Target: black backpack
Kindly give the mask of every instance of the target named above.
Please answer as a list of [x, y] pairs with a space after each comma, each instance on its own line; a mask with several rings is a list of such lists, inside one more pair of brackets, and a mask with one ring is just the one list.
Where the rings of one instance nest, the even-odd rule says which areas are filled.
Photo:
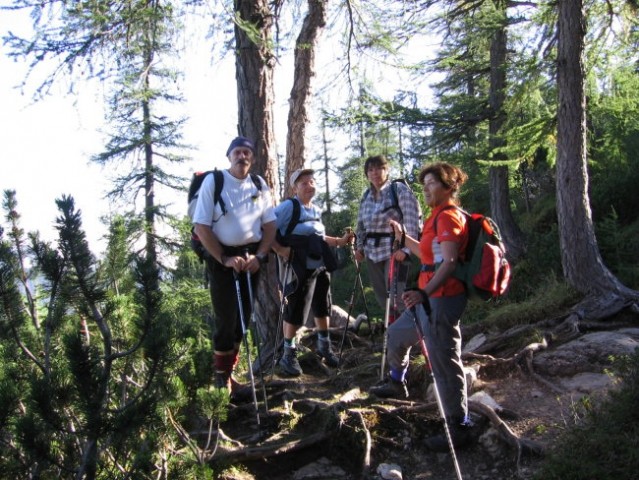
[[[220, 204], [223, 216], [227, 212], [224, 200], [221, 197], [224, 181], [224, 176], [221, 170], [214, 169], [209, 171], [195, 172], [192, 177], [187, 196], [188, 204], [188, 216], [192, 219], [202, 183], [206, 177], [211, 173], [214, 177], [215, 186], [214, 199], [214, 205]], [[208, 255], [199, 238], [195, 233], [193, 227], [191, 230], [191, 247], [197, 255], [202, 262], [207, 254]], [[250, 175], [252, 180], [259, 192], [261, 192], [263, 187], [259, 175], [251, 173]]]
[[[291, 236], [294, 229], [300, 222], [301, 214], [301, 205], [298, 199], [290, 196], [286, 201], [291, 201], [293, 208], [291, 218], [283, 236], [277, 229], [276, 237], [279, 244], [286, 246], [291, 246]], [[329, 251], [324, 251], [323, 258], [327, 271], [331, 272], [343, 266], [338, 261], [335, 254], [334, 248], [325, 244], [325, 248]], [[303, 221], [312, 221], [319, 220], [318, 218], [308, 219]]]
[[[399, 205], [397, 189], [397, 183], [403, 183], [406, 187], [410, 189], [410, 187], [405, 179], [401, 178], [392, 180], [390, 186], [391, 190], [391, 194], [392, 204], [382, 211], [385, 212], [391, 209], [395, 209], [399, 214], [399, 222], [402, 223], [403, 221], [403, 213]], [[364, 192], [360, 201], [360, 204], [364, 202], [364, 201], [370, 193], [370, 187]]]
[[[293, 197], [289, 197], [284, 201], [290, 201], [293, 207], [291, 219], [283, 235], [278, 230], [276, 235], [278, 243], [279, 243], [285, 246], [289, 246], [289, 239], [295, 227], [300, 223], [301, 211], [301, 206], [299, 200]], [[315, 220], [319, 220], [317, 219], [310, 219], [307, 221]]]

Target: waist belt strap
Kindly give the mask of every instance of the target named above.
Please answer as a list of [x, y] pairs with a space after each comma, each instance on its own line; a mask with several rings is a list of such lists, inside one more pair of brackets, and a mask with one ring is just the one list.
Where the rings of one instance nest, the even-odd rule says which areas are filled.
[[370, 240], [374, 240], [375, 246], [376, 247], [378, 247], [380, 243], [380, 239], [385, 238], [389, 238], [393, 235], [389, 232], [369, 232], [367, 233], [366, 234], [366, 239], [367, 243]]
[[224, 255], [229, 256], [244, 256], [245, 253], [254, 254], [256, 253], [259, 246], [259, 242], [254, 243], [250, 243], [242, 246], [235, 246], [221, 245]]

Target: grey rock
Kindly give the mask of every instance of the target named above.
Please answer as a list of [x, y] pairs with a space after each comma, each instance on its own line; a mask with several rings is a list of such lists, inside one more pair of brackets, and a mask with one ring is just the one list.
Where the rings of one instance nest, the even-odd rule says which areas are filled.
[[394, 464], [381, 463], [377, 468], [377, 474], [384, 480], [403, 480], [401, 466]]
[[346, 478], [347, 474], [342, 468], [332, 463], [329, 459], [322, 457], [316, 461], [305, 466], [294, 472], [293, 476], [293, 480], [322, 480]]
[[537, 354], [533, 361], [535, 370], [542, 374], [561, 377], [570, 377], [580, 373], [591, 372], [600, 373], [611, 364], [609, 357], [632, 354], [639, 345], [639, 328], [628, 328], [615, 331], [599, 332], [590, 333], [550, 350]]

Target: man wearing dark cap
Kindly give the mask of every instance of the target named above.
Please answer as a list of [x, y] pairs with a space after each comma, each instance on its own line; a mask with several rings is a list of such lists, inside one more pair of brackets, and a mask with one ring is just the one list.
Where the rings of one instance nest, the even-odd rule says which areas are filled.
[[266, 259], [276, 233], [275, 218], [271, 193], [263, 178], [256, 177], [261, 184], [260, 189], [248, 173], [254, 161], [255, 149], [251, 140], [241, 136], [232, 140], [226, 154], [230, 162], [230, 167], [222, 172], [224, 179], [219, 203], [215, 201], [215, 183], [213, 175], [209, 175], [203, 180], [193, 218], [195, 232], [210, 256], [206, 261], [209, 278], [210, 292], [213, 308], [214, 330], [214, 363], [216, 374], [216, 386], [234, 391], [238, 386], [232, 377], [233, 370], [239, 359], [239, 349], [243, 333], [237, 301], [230, 301], [237, 298], [234, 273], [239, 274], [244, 316], [246, 323], [250, 318], [253, 306], [250, 304], [246, 272], [250, 272], [254, 292], [256, 288], [261, 265]]
[[[296, 376], [303, 373], [296, 356], [296, 334], [312, 309], [315, 321], [317, 336], [317, 352], [331, 368], [339, 365], [338, 357], [333, 353], [328, 330], [331, 306], [329, 262], [327, 256], [332, 255], [328, 247], [346, 246], [351, 240], [352, 234], [348, 233], [341, 237], [333, 237], [325, 235], [325, 228], [321, 221], [321, 210], [311, 202], [316, 192], [313, 169], [298, 169], [291, 174], [289, 181], [295, 195], [278, 205], [275, 209], [277, 220], [278, 236], [272, 247], [279, 256], [292, 262], [298, 278], [297, 288], [287, 298], [286, 316], [283, 323], [284, 349], [279, 365], [286, 374]], [[295, 209], [299, 212], [295, 220], [294, 213]]]

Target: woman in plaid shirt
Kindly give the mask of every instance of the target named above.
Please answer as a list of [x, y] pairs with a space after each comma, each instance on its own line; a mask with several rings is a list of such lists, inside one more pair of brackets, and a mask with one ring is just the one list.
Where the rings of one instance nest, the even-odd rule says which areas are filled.
[[[405, 183], [398, 181], [392, 182], [389, 177], [389, 163], [385, 155], [369, 156], [364, 165], [364, 172], [371, 185], [365, 193], [361, 201], [356, 230], [356, 246], [355, 259], [360, 262], [366, 260], [368, 273], [376, 298], [381, 308], [385, 308], [388, 289], [387, 285], [391, 254], [395, 262], [396, 286], [397, 311], [392, 313], [398, 316], [405, 309], [401, 296], [406, 286], [410, 263], [410, 251], [406, 248], [392, 252], [392, 231], [389, 225], [390, 220], [397, 221], [405, 226], [407, 235], [418, 239], [420, 231], [421, 210], [418, 202], [412, 191]], [[390, 324], [395, 318], [389, 318]], [[396, 200], [393, 190], [396, 192]]]

